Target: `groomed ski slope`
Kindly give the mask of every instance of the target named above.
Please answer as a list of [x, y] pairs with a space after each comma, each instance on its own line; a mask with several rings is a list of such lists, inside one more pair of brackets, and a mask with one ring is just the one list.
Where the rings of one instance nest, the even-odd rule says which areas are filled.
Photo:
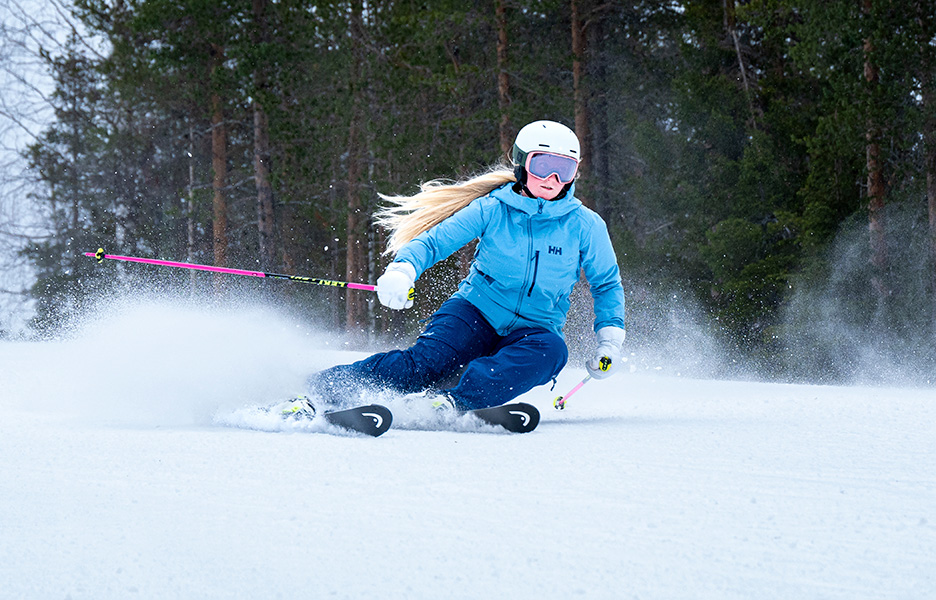
[[582, 380], [582, 370], [563, 371], [556, 390], [537, 389], [522, 397], [544, 413], [539, 429], [528, 435], [394, 428], [379, 439], [291, 430], [266, 431], [237, 420], [242, 408], [294, 392], [306, 371], [361, 357], [266, 311], [216, 313], [152, 304], [111, 315], [66, 342], [0, 344], [0, 598], [714, 598], [924, 599], [936, 597], [936, 393], [931, 389], [854, 388], [695, 380], [643, 372], [624, 372], [607, 381], [588, 382], [561, 413], [552, 409], [552, 399]]

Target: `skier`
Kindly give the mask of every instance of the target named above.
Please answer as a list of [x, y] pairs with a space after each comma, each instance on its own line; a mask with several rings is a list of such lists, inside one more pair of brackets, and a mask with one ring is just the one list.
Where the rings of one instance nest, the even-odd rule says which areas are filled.
[[[479, 240], [470, 272], [453, 295], [432, 316], [413, 347], [376, 354], [353, 364], [334, 366], [309, 378], [310, 394], [332, 405], [354, 398], [367, 387], [398, 392], [403, 395], [423, 396], [436, 407], [469, 410], [505, 404], [531, 389], [555, 379], [568, 360], [568, 351], [562, 335], [572, 292], [582, 270], [590, 284], [594, 303], [597, 350], [585, 366], [592, 378], [606, 378], [619, 368], [624, 338], [624, 295], [615, 255], [604, 221], [574, 197], [574, 181], [580, 161], [580, 143], [573, 131], [554, 121], [536, 121], [520, 129], [512, 151], [512, 169], [500, 164], [484, 174], [452, 185], [433, 180], [421, 185], [421, 192], [409, 197], [381, 197], [391, 205], [378, 213], [378, 221], [392, 232], [387, 249], [395, 258], [377, 282], [378, 301], [393, 310], [412, 307], [412, 289], [422, 273], [475, 239]], [[314, 412], [314, 406], [296, 405], [285, 412]]]

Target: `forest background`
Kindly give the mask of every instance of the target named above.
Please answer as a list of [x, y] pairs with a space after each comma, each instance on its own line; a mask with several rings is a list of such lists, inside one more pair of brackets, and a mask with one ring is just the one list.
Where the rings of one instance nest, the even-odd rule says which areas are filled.
[[[694, 356], [679, 367], [687, 375], [757, 376], [793, 380], [934, 383], [936, 370], [936, 6], [929, 0], [734, 0], [618, 2], [613, 0], [344, 1], [252, 0], [56, 0], [62, 17], [75, 26], [63, 44], [39, 47], [39, 57], [56, 84], [45, 100], [55, 113], [23, 152], [29, 168], [3, 177], [29, 182], [4, 194], [0, 240], [15, 252], [6, 267], [28, 265], [30, 281], [0, 285], [5, 299], [31, 308], [28, 329], [0, 319], [0, 337], [47, 338], [64, 335], [106, 296], [136, 290], [170, 290], [206, 302], [248, 297], [286, 309], [363, 347], [405, 344], [454, 288], [470, 261], [470, 247], [422, 276], [415, 311], [388, 312], [367, 292], [134, 265], [98, 264], [82, 253], [96, 251], [373, 284], [391, 258], [382, 254], [387, 236], [372, 221], [381, 194], [408, 194], [429, 178], [465, 178], [506, 157], [518, 128], [531, 120], [554, 119], [574, 128], [584, 144], [577, 195], [606, 220], [617, 251], [628, 303], [628, 348], [642, 367], [678, 353]], [[574, 355], [590, 339], [589, 299], [583, 281], [566, 331]], [[0, 31], [5, 48], [38, 34], [21, 2], [2, 0], [20, 16]], [[0, 118], [19, 123], [17, 105], [5, 99]]]

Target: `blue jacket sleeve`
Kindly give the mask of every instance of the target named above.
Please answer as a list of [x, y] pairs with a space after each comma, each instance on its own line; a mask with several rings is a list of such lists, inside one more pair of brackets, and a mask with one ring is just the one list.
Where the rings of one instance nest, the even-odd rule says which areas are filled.
[[395, 260], [410, 263], [416, 269], [417, 279], [427, 269], [438, 262], [443, 260], [482, 234], [485, 226], [484, 209], [481, 199], [476, 199], [467, 206], [413, 239], [402, 247], [395, 256]]
[[606, 326], [625, 328], [625, 302], [623, 288], [615, 254], [606, 225], [596, 213], [582, 248], [582, 269], [590, 285], [595, 314], [594, 331]]

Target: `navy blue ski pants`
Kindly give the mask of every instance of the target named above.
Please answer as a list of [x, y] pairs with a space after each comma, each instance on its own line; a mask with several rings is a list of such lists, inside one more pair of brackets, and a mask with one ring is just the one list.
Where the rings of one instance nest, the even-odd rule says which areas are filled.
[[431, 390], [444, 392], [450, 395], [459, 409], [468, 410], [500, 405], [556, 377], [568, 360], [568, 350], [561, 337], [543, 328], [522, 328], [503, 336], [499, 336], [474, 305], [464, 299], [454, 298], [445, 302], [431, 318], [425, 330], [411, 348], [380, 353], [349, 365], [339, 365], [315, 374], [309, 379], [310, 391], [327, 401], [340, 402], [367, 388], [387, 389], [405, 394]]

